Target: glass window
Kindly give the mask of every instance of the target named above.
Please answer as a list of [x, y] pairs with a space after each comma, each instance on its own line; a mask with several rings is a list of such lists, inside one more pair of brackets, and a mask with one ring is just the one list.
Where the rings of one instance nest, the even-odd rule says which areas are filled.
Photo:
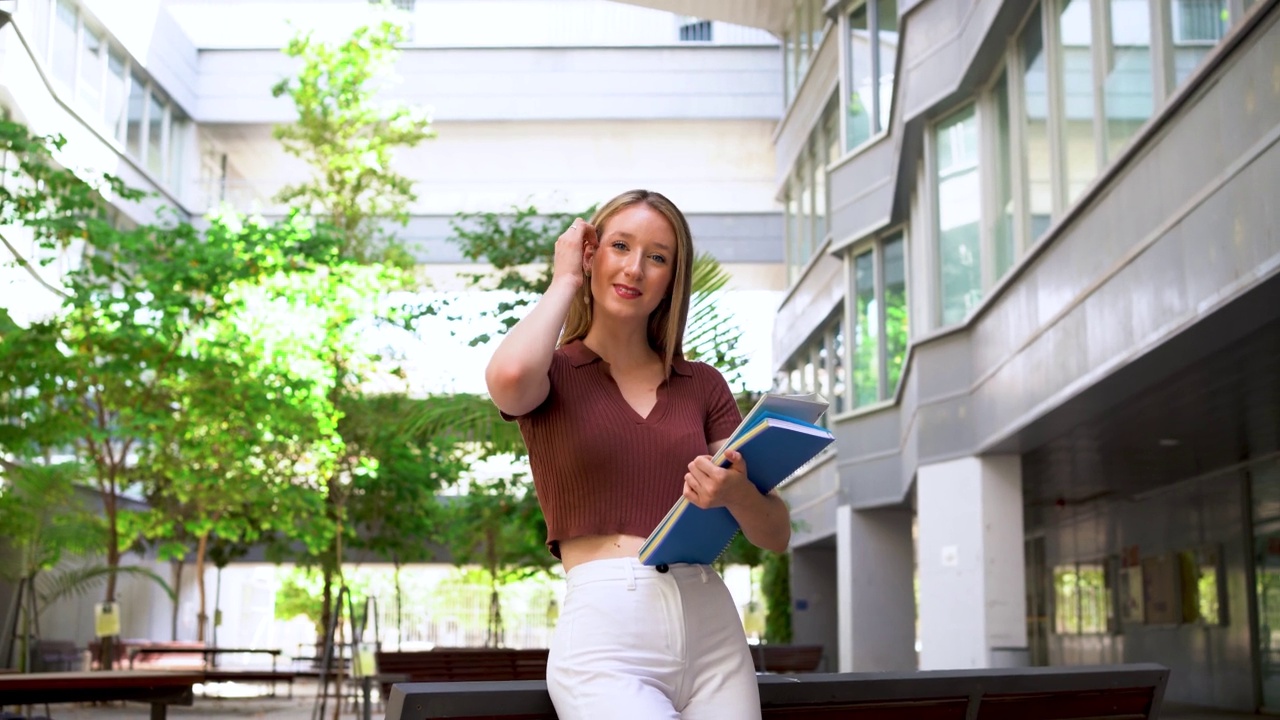
[[792, 102], [811, 64], [812, 56], [817, 50], [821, 42], [826, 20], [823, 10], [823, 0], [801, 0], [793, 5], [793, 9], [788, 19], [788, 26], [783, 36], [784, 70], [784, 89], [787, 105]]
[[186, 144], [186, 136], [189, 126], [188, 120], [180, 116], [176, 111], [171, 109], [171, 118], [168, 143], [168, 162], [166, 179], [171, 188], [179, 188], [181, 185], [183, 169], [183, 156]]
[[938, 251], [941, 320], [944, 325], [960, 322], [982, 298], [980, 230], [979, 226], [981, 201], [978, 154], [977, 119], [972, 105], [937, 125], [936, 144]]
[[870, 38], [866, 5], [861, 5], [849, 15], [849, 59], [848, 76], [850, 84], [846, 123], [846, 149], [854, 149], [872, 136], [873, 93]]
[[787, 219], [786, 255], [788, 266], [788, 282], [793, 284], [798, 278], [800, 272], [825, 240], [827, 232], [828, 196], [826, 177], [827, 158], [833, 151], [828, 148], [828, 138], [835, 133], [837, 105], [834, 95], [828, 103], [821, 119], [812, 130], [789, 178], [784, 195]]
[[797, 71], [798, 61], [797, 34], [794, 30], [790, 30], [784, 34], [782, 45], [784, 56], [784, 82], [785, 104], [789, 105], [795, 96], [797, 87]]
[[809, 46], [811, 55], [816, 52], [820, 46], [826, 21], [826, 17], [823, 11], [823, 0], [819, 0], [811, 5], [809, 19]]
[[1049, 132], [1048, 73], [1044, 48], [1041, 13], [1038, 5], [1028, 21], [1020, 41], [1019, 52], [1021, 63], [1023, 107], [1023, 154], [1025, 161], [1024, 175], [1028, 194], [1026, 200], [1029, 240], [1034, 241], [1041, 237], [1050, 225], [1053, 212], [1052, 166]]
[[52, 9], [49, 0], [35, 0], [35, 2], [23, 3], [30, 6], [30, 16], [32, 23], [32, 40], [36, 57], [42, 62], [47, 62], [48, 58], [49, 41], [50, 13]]
[[883, 129], [888, 128], [891, 114], [895, 66], [898, 44], [897, 0], [877, 0], [876, 15], [877, 30], [876, 35], [878, 58], [878, 128]]
[[844, 361], [846, 350], [844, 339], [843, 323], [838, 321], [832, 324], [831, 332], [833, 352], [832, 357], [832, 395], [827, 399], [832, 403], [835, 415], [844, 412], [847, 408], [847, 392]]
[[121, 116], [123, 112], [125, 100], [126, 74], [125, 57], [114, 50], [109, 50], [107, 58], [107, 70], [103, 109], [103, 118], [111, 137], [119, 138], [121, 123]]
[[886, 239], [882, 245], [882, 264], [881, 275], [883, 287], [885, 357], [887, 385], [884, 389], [884, 398], [895, 394], [905, 359], [909, 340], [909, 327], [906, 297], [905, 246], [902, 232], [897, 232]]
[[1106, 133], [1105, 160], [1112, 161], [1138, 129], [1153, 113], [1154, 103], [1149, 0], [1110, 0], [1105, 7], [1109, 13], [1108, 24], [1110, 31], [1103, 99], [1105, 118], [1104, 128]]
[[810, 339], [795, 351], [775, 380], [775, 390], [793, 393], [818, 393], [830, 402], [833, 411], [826, 414], [821, 422], [825, 424], [830, 422], [830, 416], [844, 412], [848, 407], [844, 373], [844, 339], [842, 325], [842, 312], [838, 311], [823, 324]]
[[996, 139], [995, 144], [996, 161], [994, 234], [995, 278], [1002, 278], [1011, 267], [1015, 257], [1014, 224], [1014, 202], [1011, 166], [1014, 160], [1010, 150], [1012, 142], [1010, 131], [1010, 111], [1009, 94], [1006, 75], [1002, 73], [994, 85], [994, 106]]
[[75, 81], [77, 18], [76, 9], [69, 0], [58, 0], [57, 4], [51, 55], [53, 76], [71, 88]]
[[854, 286], [855, 310], [853, 320], [854, 350], [853, 377], [855, 406], [862, 406], [876, 402], [880, 398], [879, 381], [879, 334], [878, 309], [876, 300], [874, 252], [868, 249], [854, 257]]
[[1171, 4], [1172, 38], [1174, 46], [1174, 61], [1175, 81], [1178, 86], [1193, 72], [1200, 62], [1223, 37], [1229, 24], [1229, 12], [1226, 0], [1165, 0]]
[[828, 342], [829, 334], [822, 334], [817, 339], [815, 365], [816, 378], [815, 383], [815, 391], [824, 398], [831, 397], [830, 390], [831, 386], [830, 379], [831, 359]]
[[102, 97], [103, 71], [103, 61], [105, 53], [105, 47], [102, 37], [87, 26], [83, 28], [80, 64], [80, 79], [77, 89], [77, 93], [80, 100], [91, 108], [97, 110]]
[[143, 125], [147, 94], [145, 81], [136, 74], [130, 73], [130, 86], [127, 105], [126, 134], [126, 153], [135, 159], [141, 159], [143, 147], [143, 135], [145, 129]]
[[813, 187], [812, 160], [807, 150], [801, 153], [795, 180], [799, 188], [800, 195], [798, 220], [801, 228], [802, 264], [808, 261], [812, 254], [815, 243], [814, 236], [814, 220], [812, 212], [813, 204]]
[[1058, 21], [1059, 37], [1062, 54], [1060, 65], [1060, 79], [1062, 91], [1063, 122], [1064, 174], [1067, 204], [1073, 202], [1097, 174], [1094, 126], [1094, 90], [1092, 48], [1092, 15], [1089, 0], [1060, 0]]
[[812, 3], [808, 0], [803, 0], [796, 5], [794, 24], [798, 38], [799, 55], [797, 68], [798, 80], [803, 79], [807, 72], [809, 66], [810, 56], [814, 49], [812, 45], [812, 36], [809, 27], [811, 21]]
[[786, 198], [787, 255], [788, 261], [788, 284], [793, 284], [798, 280], [799, 272], [804, 263], [803, 245], [806, 241], [802, 234], [802, 226], [800, 220], [799, 188], [797, 187], [793, 176], [789, 183]]
[[896, 392], [909, 342], [909, 330], [906, 299], [904, 237], [903, 232], [898, 230], [864, 244], [851, 256], [849, 296], [852, 300], [850, 366], [852, 373], [852, 406], [861, 407], [890, 397]]
[[163, 102], [152, 92], [148, 109], [147, 158], [147, 169], [157, 177], [162, 175], [164, 163], [164, 156], [163, 152], [165, 107]]
[[824, 155], [822, 146], [821, 125], [818, 131], [811, 136], [811, 144], [810, 151], [812, 158], [812, 183], [814, 188], [812, 213], [814, 218], [813, 229], [812, 248], [815, 253], [827, 236], [827, 220], [826, 216], [827, 208], [826, 170], [824, 166]]
[[829, 165], [837, 161], [841, 155], [841, 141], [838, 124], [838, 94], [833, 96], [823, 116], [823, 136], [826, 143], [825, 164]]
[[1055, 606], [1054, 633], [1063, 635], [1082, 634], [1105, 634], [1117, 627], [1115, 613], [1112, 572], [1109, 568], [1110, 562], [1096, 562], [1060, 565], [1054, 568]]

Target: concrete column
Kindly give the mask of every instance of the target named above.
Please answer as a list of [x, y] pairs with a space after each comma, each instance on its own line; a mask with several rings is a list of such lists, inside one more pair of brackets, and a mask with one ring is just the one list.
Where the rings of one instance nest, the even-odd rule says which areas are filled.
[[818, 669], [829, 672], [836, 670], [838, 615], [839, 598], [836, 580], [836, 550], [832, 543], [823, 545], [815, 544], [797, 547], [791, 550], [790, 577], [793, 610], [792, 617], [792, 636], [794, 645], [824, 645], [824, 664]]
[[839, 608], [839, 672], [907, 671], [916, 669], [915, 640], [915, 605], [913, 595], [914, 549], [912, 539], [912, 514], [906, 509], [855, 510], [849, 505], [836, 509], [838, 582], [841, 601]]
[[918, 467], [916, 479], [921, 658], [921, 670], [979, 668], [1025, 664], [1027, 642], [1026, 629], [1023, 507], [1019, 456], [985, 456], [965, 458]]

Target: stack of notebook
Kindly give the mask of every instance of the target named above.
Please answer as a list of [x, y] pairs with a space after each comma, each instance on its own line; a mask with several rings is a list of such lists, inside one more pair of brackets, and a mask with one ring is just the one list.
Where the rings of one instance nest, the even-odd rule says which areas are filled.
[[[750, 479], [762, 493], [767, 493], [787, 479], [833, 441], [832, 432], [816, 424], [829, 405], [816, 395], [783, 395], [767, 394], [759, 401], [713, 458], [713, 462], [727, 468], [726, 451], [737, 450], [744, 459]], [[646, 565], [681, 563], [710, 564], [725, 550], [739, 530], [739, 525], [726, 508], [702, 509], [681, 497], [646, 540], [639, 553], [639, 559]]]

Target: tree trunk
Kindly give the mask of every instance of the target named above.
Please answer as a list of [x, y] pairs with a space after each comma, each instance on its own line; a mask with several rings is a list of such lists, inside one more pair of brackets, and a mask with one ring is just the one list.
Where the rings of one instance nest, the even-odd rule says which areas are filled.
[[[114, 474], [107, 481], [103, 495], [104, 509], [107, 521], [106, 558], [108, 568], [114, 570], [119, 567], [121, 556], [119, 548], [117, 497], [115, 491]], [[104, 670], [114, 670], [115, 639], [109, 636], [101, 638], [100, 644], [101, 654], [99, 660], [100, 668]], [[114, 604], [117, 586], [117, 574], [111, 571], [107, 576], [106, 590], [104, 602]]]
[[486, 550], [487, 568], [490, 574], [491, 591], [489, 621], [489, 636], [486, 646], [491, 647], [502, 647], [502, 623], [498, 582], [497, 531], [491, 527], [486, 531]]
[[397, 558], [395, 564], [394, 576], [395, 594], [396, 636], [396, 650], [400, 651], [402, 646], [403, 636], [402, 600], [401, 571], [401, 566]]
[[209, 534], [206, 532], [199, 537], [196, 553], [195, 564], [195, 571], [198, 588], [199, 604], [197, 618], [197, 640], [202, 643], [206, 641], [207, 609], [207, 598], [205, 578], [205, 560]]
[[171, 640], [176, 642], [177, 638], [178, 621], [179, 617], [182, 578], [185, 565], [185, 558], [181, 558], [175, 562], [174, 569], [174, 584], [175, 598], [171, 615]]
[[329, 631], [333, 610], [333, 573], [327, 563], [322, 563], [323, 590], [322, 595], [322, 605], [319, 631], [317, 635], [316, 657], [322, 657], [329, 638]]

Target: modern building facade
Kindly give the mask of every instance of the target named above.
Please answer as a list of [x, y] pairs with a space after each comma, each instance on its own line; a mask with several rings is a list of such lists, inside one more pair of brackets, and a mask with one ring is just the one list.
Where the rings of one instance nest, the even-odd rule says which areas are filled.
[[788, 288], [773, 330], [778, 388], [829, 395], [837, 448], [783, 490], [800, 528], [792, 541], [795, 641], [826, 643], [830, 667], [844, 671], [1157, 661], [1174, 669], [1168, 699], [1227, 708], [1279, 708], [1280, 548], [1280, 214], [1280, 3], [1263, 0], [745, 0], [642, 0], [647, 6], [755, 25], [783, 37], [786, 111], [774, 135], [777, 199], [785, 205]]
[[[397, 169], [415, 180], [418, 199], [400, 236], [417, 254], [423, 275], [437, 291], [461, 289], [457, 270], [474, 270], [447, 239], [456, 212], [505, 212], [532, 204], [544, 212], [577, 212], [635, 186], [666, 193], [687, 213], [700, 249], [714, 254], [732, 275], [733, 292], [775, 297], [784, 287], [781, 207], [774, 198], [772, 134], [783, 109], [783, 76], [777, 39], [765, 30], [603, 0], [401, 0], [395, 4], [411, 35], [380, 98], [431, 109], [438, 137], [396, 158]], [[281, 50], [299, 30], [336, 40], [375, 16], [368, 0], [14, 0], [0, 3], [0, 110], [39, 132], [67, 137], [66, 165], [110, 174], [156, 196], [150, 203], [117, 207], [120, 223], [151, 221], [160, 204], [193, 221], [224, 202], [241, 211], [277, 215], [285, 211], [272, 200], [281, 186], [302, 179], [308, 168], [283, 152], [271, 129], [296, 117], [289, 100], [272, 96], [271, 87], [295, 68]], [[223, 642], [262, 642], [274, 591], [247, 569], [242, 578], [224, 577]], [[169, 637], [168, 600], [145, 583], [124, 581], [120, 593], [124, 636]], [[53, 311], [59, 299], [19, 267], [0, 270], [0, 303], [20, 321]], [[50, 608], [43, 624], [83, 647], [92, 635], [91, 601]], [[194, 638], [194, 592], [184, 586], [178, 636]], [[56, 264], [38, 270], [50, 285], [77, 260], [73, 247]], [[5, 228], [5, 236], [30, 259], [39, 252], [18, 228]], [[482, 387], [483, 358], [467, 362]], [[10, 593], [0, 586], [0, 616], [5, 616]], [[456, 355], [477, 354], [459, 339]]]

